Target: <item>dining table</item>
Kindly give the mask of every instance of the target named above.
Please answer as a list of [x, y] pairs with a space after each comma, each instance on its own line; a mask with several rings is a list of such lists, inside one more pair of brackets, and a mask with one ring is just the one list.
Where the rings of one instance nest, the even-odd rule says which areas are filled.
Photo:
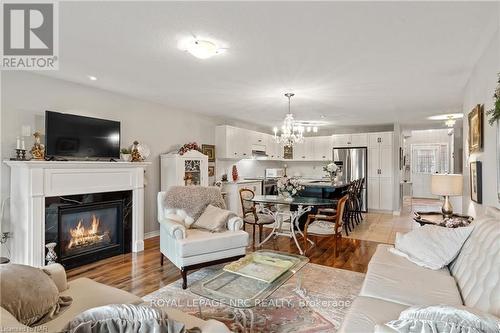
[[[299, 226], [299, 220], [301, 216], [309, 212], [316, 207], [333, 207], [336, 202], [335, 200], [313, 197], [304, 197], [300, 196], [290, 197], [286, 197], [278, 195], [255, 195], [250, 201], [259, 206], [259, 212], [272, 216], [275, 221], [273, 228], [269, 235], [261, 242], [256, 246], [260, 247], [273, 237], [280, 236], [287, 236], [293, 239], [301, 255], [305, 254], [297, 239], [297, 233], [304, 238], [305, 237]], [[289, 230], [282, 230], [283, 222], [289, 219], [290, 223]], [[315, 244], [311, 239], [305, 239], [313, 245]]]

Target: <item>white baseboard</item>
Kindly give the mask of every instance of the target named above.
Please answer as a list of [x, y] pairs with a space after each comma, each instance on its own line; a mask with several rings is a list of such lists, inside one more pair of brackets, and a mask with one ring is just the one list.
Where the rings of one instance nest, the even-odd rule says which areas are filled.
[[147, 239], [159, 236], [160, 232], [159, 228], [158, 230], [152, 231], [144, 234], [144, 239]]

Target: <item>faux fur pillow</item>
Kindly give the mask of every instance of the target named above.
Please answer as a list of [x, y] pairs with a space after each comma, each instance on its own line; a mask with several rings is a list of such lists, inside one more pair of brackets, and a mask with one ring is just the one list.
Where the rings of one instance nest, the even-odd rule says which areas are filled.
[[171, 186], [167, 192], [165, 197], [166, 215], [176, 215], [180, 217], [186, 227], [189, 228], [201, 215], [209, 204], [213, 206], [225, 209], [226, 207], [224, 200], [221, 193], [220, 188], [216, 187], [190, 186]]
[[44, 272], [41, 269], [29, 266], [16, 264], [5, 264], [0, 266], [0, 296], [1, 307], [9, 312], [21, 323], [28, 326], [40, 325], [53, 319], [70, 305], [72, 301], [71, 297], [65, 296], [59, 296], [59, 292], [58, 288], [51, 278]]
[[387, 323], [386, 325], [400, 333], [426, 332], [439, 333], [498, 333], [500, 330], [500, 319], [490, 314], [471, 308], [463, 306], [459, 307], [454, 307], [446, 305], [433, 305], [435, 306], [411, 307], [401, 312], [399, 319]]
[[195, 328], [189, 330], [185, 329], [184, 323], [179, 322], [169, 319], [166, 313], [155, 307], [144, 305], [118, 304], [113, 304], [94, 308], [84, 311], [69, 322], [63, 330], [66, 333], [98, 333], [102, 332], [113, 333], [133, 332], [139, 333], [163, 332], [168, 333], [201, 333], [201, 329]]

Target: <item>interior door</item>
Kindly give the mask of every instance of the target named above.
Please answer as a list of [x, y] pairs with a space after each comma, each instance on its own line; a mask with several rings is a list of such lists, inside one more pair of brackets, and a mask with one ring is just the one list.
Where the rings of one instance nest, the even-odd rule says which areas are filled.
[[447, 157], [448, 153], [448, 148], [446, 145], [438, 144], [411, 144], [411, 175], [413, 186], [413, 196], [419, 198], [440, 198], [431, 193], [431, 176], [435, 173], [442, 173], [447, 172], [448, 161]]

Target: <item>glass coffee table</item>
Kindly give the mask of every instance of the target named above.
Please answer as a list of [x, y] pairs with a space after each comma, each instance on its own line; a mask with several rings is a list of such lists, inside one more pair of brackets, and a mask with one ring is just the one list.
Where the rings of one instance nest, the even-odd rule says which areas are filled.
[[[226, 271], [222, 269], [213, 275], [194, 283], [190, 288], [190, 291], [198, 295], [227, 305], [232, 308], [241, 309], [249, 309], [258, 305], [272, 294], [284, 283], [296, 274], [298, 275], [296, 291], [300, 292], [300, 285], [301, 279], [300, 274], [300, 270], [309, 260], [307, 257], [270, 250], [259, 250], [250, 255], [256, 254], [261, 255], [279, 260], [290, 261], [291, 265], [287, 270], [273, 281], [268, 283], [258, 279]], [[266, 269], [264, 264], [262, 269]]]

